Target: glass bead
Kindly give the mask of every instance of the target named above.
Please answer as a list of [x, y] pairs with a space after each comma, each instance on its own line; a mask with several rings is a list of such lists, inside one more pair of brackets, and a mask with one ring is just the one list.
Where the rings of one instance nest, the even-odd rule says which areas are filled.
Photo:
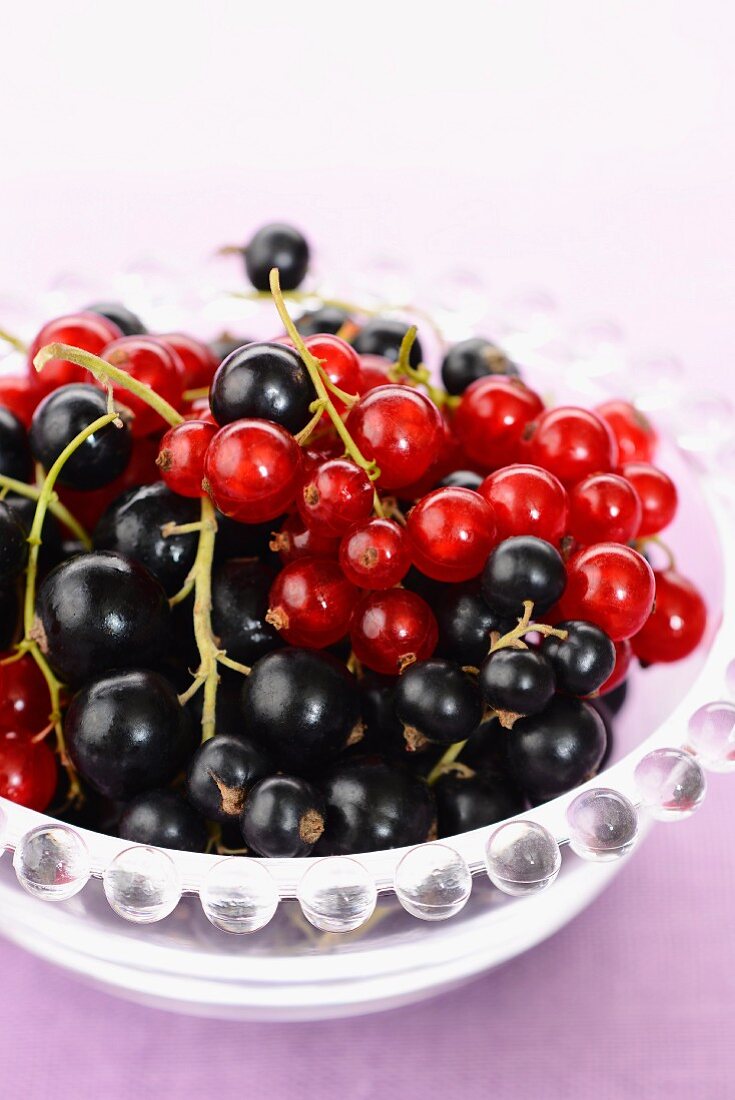
[[43, 900], [56, 901], [67, 900], [77, 894], [89, 881], [91, 870], [89, 852], [85, 843], [77, 833], [65, 824], [40, 825], [22, 837], [14, 853], [13, 865], [19, 882], [28, 893]]
[[689, 752], [672, 748], [662, 748], [651, 751], [639, 761], [635, 771], [635, 781], [642, 804], [651, 816], [662, 821], [686, 819], [700, 806], [706, 792], [706, 779], [698, 762]]
[[162, 920], [175, 909], [181, 896], [181, 886], [176, 868], [170, 857], [164, 852], [150, 847], [136, 846], [125, 849], [114, 858], [104, 873], [103, 882], [106, 897], [113, 910], [125, 919], [138, 924], [147, 924]]
[[208, 873], [200, 890], [201, 905], [208, 920], [216, 927], [228, 933], [239, 934], [252, 933], [264, 927], [273, 917], [280, 901], [277, 884], [262, 862], [254, 859], [229, 857], [217, 862]]
[[372, 878], [361, 864], [350, 857], [334, 856], [319, 860], [310, 866], [302, 877], [298, 885], [297, 895], [304, 915], [311, 924], [323, 931], [342, 933], [351, 931], [361, 926], [372, 916], [377, 900], [377, 890]]
[[557, 876], [561, 866], [561, 855], [558, 843], [551, 833], [542, 826], [532, 821], [511, 821], [495, 830], [490, 836], [485, 851], [487, 872], [491, 882], [503, 892], [516, 896], [523, 896], [539, 892], [549, 886]]
[[689, 743], [703, 767], [714, 772], [729, 772], [735, 770], [735, 703], [718, 701], [709, 703], [698, 709], [690, 719], [688, 728]]
[[428, 921], [440, 921], [453, 916], [463, 908], [469, 898], [472, 887], [471, 875], [466, 861], [452, 848], [443, 844], [433, 843], [419, 846], [406, 853], [396, 868], [394, 884], [397, 897], [403, 907], [413, 916]]
[[573, 851], [582, 858], [598, 862], [615, 860], [627, 854], [634, 846], [638, 832], [638, 822], [635, 808], [628, 798], [616, 791], [606, 788], [597, 788], [581, 792], [567, 808], [567, 821], [569, 826], [570, 844]]

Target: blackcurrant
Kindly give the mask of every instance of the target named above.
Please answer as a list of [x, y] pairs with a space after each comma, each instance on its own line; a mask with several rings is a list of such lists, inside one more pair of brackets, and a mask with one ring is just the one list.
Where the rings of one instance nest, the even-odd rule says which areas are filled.
[[404, 736], [404, 728], [395, 711], [395, 691], [398, 681], [396, 677], [384, 676], [367, 670], [359, 683], [361, 702], [361, 716], [364, 726], [364, 738], [356, 747], [362, 754], [374, 752], [392, 756], [406, 754], [406, 744]]
[[299, 287], [307, 272], [310, 257], [308, 244], [301, 232], [292, 226], [280, 223], [273, 223], [264, 226], [256, 232], [244, 249], [245, 266], [248, 278], [254, 287], [260, 291], [268, 291], [270, 270], [275, 267], [279, 269], [280, 286], [282, 290], [293, 290]]
[[273, 770], [273, 765], [266, 752], [253, 742], [243, 737], [238, 737], [227, 734], [219, 734], [203, 743], [192, 758], [187, 775], [187, 798], [201, 815], [209, 820], [220, 822], [237, 821], [242, 811], [248, 792], [255, 782]]
[[539, 615], [550, 608], [561, 597], [566, 584], [566, 573], [563, 559], [557, 550], [549, 543], [533, 536], [516, 536], [504, 540], [491, 553], [486, 563], [482, 577], [482, 591], [488, 605], [502, 615], [520, 617], [523, 613], [523, 602], [533, 601], [535, 615]]
[[390, 765], [377, 758], [370, 757], [338, 764], [327, 776], [323, 784], [327, 810], [325, 831], [317, 846], [317, 855], [346, 855], [422, 843], [429, 839], [434, 827], [435, 805], [431, 790], [424, 781], [400, 765]]
[[214, 575], [212, 587], [212, 625], [220, 645], [232, 659], [252, 666], [260, 657], [284, 645], [278, 632], [266, 619], [269, 603], [269, 590], [276, 571], [264, 563], [247, 559], [232, 559], [219, 566]]
[[483, 708], [478, 687], [458, 666], [447, 660], [435, 658], [410, 665], [400, 677], [395, 690], [395, 711], [405, 728], [405, 738], [410, 748], [426, 740], [441, 744], [449, 744], [467, 739], [481, 720]]
[[215, 561], [220, 562], [233, 558], [256, 558], [277, 564], [278, 558], [270, 548], [269, 544], [273, 538], [273, 532], [278, 530], [282, 523], [281, 517], [267, 522], [254, 524], [238, 522], [218, 512], [216, 518], [218, 527], [215, 548]]
[[155, 846], [174, 850], [200, 852], [206, 850], [208, 838], [206, 826], [194, 809], [177, 792], [165, 789], [147, 792], [138, 796], [125, 807], [118, 824], [118, 836], [135, 844]]
[[617, 715], [622, 709], [626, 701], [628, 692], [628, 680], [623, 680], [620, 684], [603, 697], [606, 708], [612, 716]]
[[228, 332], [223, 332], [219, 337], [210, 342], [209, 347], [216, 359], [220, 363], [235, 351], [248, 344], [252, 343], [252, 339], [245, 337], [238, 337]]
[[199, 505], [195, 500], [175, 495], [161, 481], [153, 484], [131, 488], [112, 502], [100, 519], [94, 532], [93, 540], [96, 550], [116, 551], [146, 567], [161, 584], [168, 596], [174, 595], [183, 585], [195, 559], [198, 541], [196, 532], [164, 535], [162, 528], [167, 524], [185, 525], [194, 522], [199, 518]]
[[469, 385], [480, 378], [496, 374], [508, 376], [518, 376], [518, 369], [499, 348], [487, 339], [480, 337], [474, 337], [464, 340], [450, 347], [444, 357], [441, 368], [442, 381], [447, 392], [451, 395], [457, 396], [463, 394]]
[[125, 336], [146, 334], [147, 330], [140, 318], [132, 311], [121, 303], [112, 301], [105, 301], [86, 306], [84, 312], [92, 312], [106, 318], [117, 326]]
[[482, 475], [470, 470], [457, 470], [448, 474], [438, 482], [437, 487], [452, 487], [478, 490], [484, 479]]
[[13, 509], [4, 501], [0, 501], [0, 584], [4, 584], [16, 578], [25, 567], [28, 557], [28, 547], [26, 530]]
[[492, 716], [483, 720], [471, 734], [462, 750], [460, 761], [478, 773], [498, 775], [508, 778], [507, 745], [510, 734], [508, 730], [502, 727], [496, 717]]
[[[102, 389], [83, 383], [76, 383], [60, 387], [48, 395], [36, 409], [31, 425], [30, 443], [34, 459], [48, 470], [61, 453], [77, 434], [107, 412], [107, 399]], [[59, 483], [78, 490], [93, 490], [105, 486], [122, 474], [129, 462], [132, 450], [132, 436], [127, 423], [123, 422], [121, 427], [109, 423], [88, 437], [67, 460], [58, 478]]]
[[[355, 337], [353, 344], [354, 349], [361, 355], [369, 354], [378, 356], [394, 362], [398, 360], [401, 343], [409, 327], [406, 323], [396, 319], [378, 317], [367, 320]], [[417, 367], [423, 362], [423, 350], [417, 338], [412, 345], [409, 359], [412, 366]]]
[[545, 801], [564, 793], [597, 774], [606, 746], [606, 732], [603, 720], [593, 707], [586, 703], [573, 698], [556, 695], [543, 713], [519, 719], [508, 734], [507, 757], [510, 771], [519, 786], [533, 802]]
[[545, 708], [554, 694], [555, 688], [554, 672], [550, 661], [540, 652], [530, 649], [502, 648], [489, 655], [480, 668], [479, 685], [485, 702], [494, 709], [516, 715], [537, 714]]
[[470, 776], [450, 773], [440, 776], [433, 788], [437, 806], [438, 836], [442, 838], [491, 825], [522, 812], [525, 807], [525, 800], [513, 783], [503, 776], [499, 775], [478, 773]]
[[64, 728], [68, 750], [75, 768], [91, 786], [109, 798], [125, 800], [169, 783], [185, 765], [190, 746], [184, 730], [183, 712], [173, 686], [163, 677], [151, 671], [132, 670], [110, 674], [89, 683], [74, 696], [65, 717]]
[[336, 335], [347, 321], [351, 319], [347, 310], [334, 306], [323, 306], [317, 309], [303, 313], [296, 322], [296, 327], [303, 337], [326, 333]]
[[17, 585], [13, 583], [0, 584], [0, 651], [8, 649], [16, 639], [18, 632], [20, 613], [20, 599]]
[[63, 562], [54, 568], [42, 581], [37, 594], [33, 636], [55, 671], [64, 682], [78, 684], [112, 669], [144, 666], [160, 657], [167, 630], [169, 608], [164, 589], [147, 569], [119, 554], [95, 551]]
[[210, 390], [210, 403], [212, 414], [219, 425], [225, 425], [243, 418], [262, 418], [279, 424], [292, 433], [296, 433], [307, 424], [310, 418], [309, 405], [317, 397], [305, 366], [295, 350], [282, 344], [272, 343], [252, 343], [236, 350], [221, 363], [214, 377]]
[[269, 654], [258, 661], [245, 681], [243, 691], [243, 710], [246, 730], [273, 755], [280, 768], [300, 774], [334, 757], [351, 741], [358, 740], [362, 733], [357, 686], [354, 676], [333, 657], [305, 649], [287, 648]]
[[[64, 558], [62, 534], [59, 524], [51, 512], [47, 510], [43, 523], [41, 533], [41, 545], [39, 549], [39, 570], [42, 575]], [[27, 538], [30, 534], [36, 508], [36, 501], [28, 497], [10, 493], [5, 499], [5, 503], [10, 507], [22, 526]]]
[[553, 636], [545, 637], [541, 650], [553, 667], [558, 690], [572, 695], [581, 696], [589, 695], [598, 690], [610, 676], [615, 666], [615, 646], [606, 633], [594, 624], [583, 620], [567, 620], [556, 624], [559, 629], [568, 632], [565, 641]]
[[433, 604], [439, 628], [438, 654], [454, 661], [460, 665], [479, 666], [487, 655], [491, 644], [490, 635], [494, 632], [505, 635], [516, 623], [510, 618], [503, 618], [488, 606], [478, 589], [477, 583], [446, 586]]
[[30, 479], [32, 464], [31, 454], [27, 432], [22, 422], [7, 408], [0, 406], [0, 474], [21, 481], [26, 481]]
[[325, 831], [325, 805], [323, 796], [312, 784], [300, 778], [284, 775], [275, 775], [263, 779], [255, 785], [247, 796], [240, 821], [243, 838], [248, 848], [263, 857], [284, 858], [307, 856]]

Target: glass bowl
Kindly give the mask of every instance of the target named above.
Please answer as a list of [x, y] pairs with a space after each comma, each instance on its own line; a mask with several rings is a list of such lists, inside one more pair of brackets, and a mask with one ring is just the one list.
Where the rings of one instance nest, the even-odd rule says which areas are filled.
[[[534, 385], [557, 401], [592, 403], [614, 393], [637, 398], [665, 431], [660, 463], [676, 480], [681, 500], [679, 515], [666, 537], [708, 602], [711, 623], [703, 646], [683, 663], [634, 672], [624, 708], [616, 721], [613, 755], [603, 773], [573, 791], [507, 822], [415, 848], [317, 860], [256, 860], [155, 850], [72, 827], [0, 799], [0, 850], [13, 854], [0, 860], [0, 932], [24, 947], [98, 985], [133, 999], [186, 1013], [248, 1019], [317, 1019], [376, 1011], [437, 994], [512, 958], [550, 936], [592, 901], [616, 874], [654, 821], [676, 821], [692, 815], [706, 794], [705, 770], [735, 771], [735, 651], [734, 576], [723, 551], [735, 537], [735, 451], [725, 398], [690, 391], [673, 361], [663, 356], [634, 366], [611, 324], [562, 329], [544, 295], [518, 298], [493, 327]], [[196, 295], [185, 289], [179, 299], [204, 336], [226, 322], [236, 300], [218, 291]], [[467, 311], [431, 307], [451, 338], [480, 327], [478, 283], [467, 277], [452, 283]], [[267, 335], [277, 327], [260, 303], [239, 303], [254, 335]], [[161, 306], [161, 328], [171, 328], [177, 312], [167, 299]]]

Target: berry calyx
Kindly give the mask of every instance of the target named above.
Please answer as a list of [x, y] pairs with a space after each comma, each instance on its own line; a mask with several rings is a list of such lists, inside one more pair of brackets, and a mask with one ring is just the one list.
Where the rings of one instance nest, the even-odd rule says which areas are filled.
[[373, 486], [365, 471], [347, 459], [330, 459], [314, 468], [308, 473], [296, 498], [297, 507], [305, 523], [335, 537], [341, 537], [352, 526], [367, 519], [373, 510]]
[[392, 588], [402, 580], [410, 565], [410, 553], [404, 529], [391, 519], [374, 518], [352, 527], [342, 538], [339, 548], [339, 564], [346, 578], [359, 588], [381, 590]]
[[353, 612], [350, 629], [350, 638], [353, 650], [358, 660], [372, 670], [388, 675], [396, 675], [411, 664], [428, 658], [433, 654], [438, 638], [438, 627], [435, 616], [424, 599], [409, 590], [396, 588], [381, 592], [369, 592], [359, 600]]
[[202, 483], [205, 472], [205, 458], [208, 447], [218, 429], [215, 424], [200, 420], [188, 420], [183, 423], [172, 427], [162, 437], [156, 462], [163, 480], [173, 492], [185, 497], [198, 498], [203, 494]]
[[272, 625], [290, 645], [312, 648], [323, 648], [336, 642], [347, 634], [351, 614], [358, 597], [358, 589], [346, 579], [336, 561], [303, 558], [286, 565], [277, 576], [271, 587], [266, 621]]

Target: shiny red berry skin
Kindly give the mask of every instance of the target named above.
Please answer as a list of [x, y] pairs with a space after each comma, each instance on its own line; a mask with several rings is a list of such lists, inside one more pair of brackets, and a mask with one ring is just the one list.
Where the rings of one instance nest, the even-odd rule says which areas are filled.
[[21, 728], [35, 734], [46, 728], [50, 721], [51, 705], [47, 684], [35, 661], [29, 654], [8, 664], [0, 665], [0, 729], [12, 729]]
[[612, 691], [622, 683], [628, 675], [633, 658], [633, 648], [629, 639], [614, 641], [615, 653], [615, 665], [609, 678], [599, 688], [598, 695], [603, 696]]
[[181, 333], [169, 333], [156, 338], [175, 352], [178, 356], [183, 366], [184, 375], [183, 382], [185, 390], [201, 388], [209, 386], [219, 365], [219, 361], [207, 344], [191, 336]]
[[346, 579], [335, 560], [303, 558], [290, 563], [276, 576], [270, 591], [267, 621], [276, 628], [290, 645], [311, 648], [321, 648], [334, 644], [347, 634], [351, 615], [359, 594], [358, 589]]
[[416, 501], [434, 489], [443, 478], [455, 470], [462, 467], [465, 461], [461, 445], [451, 424], [442, 415], [442, 432], [437, 455], [427, 470], [420, 478], [401, 488], [401, 499], [407, 501]]
[[91, 376], [85, 369], [60, 359], [51, 359], [39, 374], [32, 363], [38, 351], [50, 343], [64, 343], [100, 356], [107, 346], [121, 337], [122, 333], [118, 326], [99, 314], [82, 312], [63, 316], [50, 321], [42, 327], [30, 346], [28, 356], [28, 375], [33, 387], [45, 395], [62, 385], [77, 382], [90, 382]]
[[651, 462], [654, 458], [658, 442], [658, 436], [651, 422], [633, 405], [621, 399], [613, 399], [596, 407], [594, 412], [608, 424], [616, 438], [619, 450], [619, 460], [620, 464], [632, 461]]
[[568, 531], [578, 544], [585, 545], [606, 541], [626, 543], [638, 534], [642, 516], [641, 501], [636, 491], [627, 479], [613, 473], [598, 473], [586, 477], [572, 488], [569, 495], [569, 508]]
[[646, 537], [658, 533], [670, 524], [675, 517], [678, 505], [678, 496], [676, 487], [671, 479], [664, 472], [649, 464], [636, 462], [624, 464], [621, 473], [632, 485], [638, 494], [642, 504], [642, 517], [638, 532], [638, 537]]
[[204, 475], [204, 466], [205, 456], [210, 443], [218, 429], [214, 423], [194, 420], [188, 420], [169, 429], [162, 438], [156, 463], [160, 470], [162, 479], [173, 492], [186, 497], [198, 498], [203, 495], [202, 482]]
[[302, 459], [301, 450], [292, 435], [274, 422], [244, 418], [219, 429], [210, 442], [205, 458], [204, 487], [219, 510], [229, 517], [244, 523], [260, 523], [276, 518], [293, 502], [299, 485]]
[[484, 470], [491, 470], [515, 462], [519, 456], [520, 443], [527, 425], [543, 411], [543, 404], [539, 396], [520, 381], [496, 376], [489, 376], [475, 381], [465, 390], [455, 415], [454, 424], [456, 432], [468, 457]]
[[656, 599], [653, 612], [640, 631], [631, 639], [634, 654], [645, 664], [674, 662], [689, 656], [701, 642], [707, 626], [707, 611], [703, 598], [691, 581], [672, 570], [655, 571], [656, 587]]
[[375, 518], [354, 526], [341, 540], [339, 551], [339, 560], [343, 573], [351, 583], [365, 589], [380, 590], [390, 589], [402, 580], [411, 565], [408, 543], [404, 529], [393, 520], [382, 518]]
[[555, 476], [540, 467], [519, 463], [503, 467], [488, 476], [477, 490], [493, 508], [496, 519], [498, 542], [515, 535], [532, 535], [557, 545], [567, 530], [568, 493]]
[[608, 542], [586, 547], [573, 556], [567, 564], [567, 587], [558, 606], [561, 619], [582, 619], [592, 622], [606, 632], [613, 641], [630, 638], [640, 630], [650, 614], [655, 600], [655, 581], [653, 571], [643, 556], [629, 546]]
[[47, 809], [55, 793], [57, 782], [57, 767], [54, 753], [44, 741], [34, 744], [30, 733], [5, 730], [0, 735], [0, 796], [25, 807], [41, 812]]
[[414, 482], [426, 472], [439, 454], [444, 429], [440, 412], [429, 398], [412, 387], [390, 384], [372, 390], [359, 400], [349, 414], [348, 428], [356, 445], [367, 460], [375, 460], [380, 470], [379, 486], [385, 490], [399, 489]]
[[318, 465], [309, 472], [296, 499], [299, 512], [306, 523], [330, 535], [341, 536], [353, 525], [368, 518], [373, 510], [374, 491], [372, 483], [364, 470], [347, 458], [335, 458]]
[[[356, 396], [362, 392], [362, 379], [360, 357], [351, 345], [336, 335], [328, 334], [317, 334], [306, 339], [305, 343], [310, 352], [317, 358], [323, 361], [323, 369], [332, 383], [345, 393]], [[334, 395], [330, 394], [338, 412], [344, 413], [346, 407], [342, 401]]]
[[423, 573], [431, 578], [452, 583], [468, 580], [479, 575], [496, 540], [496, 523], [493, 509], [480, 494], [470, 489], [454, 487], [444, 487], [435, 490], [420, 500], [410, 511], [407, 521], [407, 530], [413, 564]]
[[27, 376], [15, 375], [3, 375], [0, 379], [0, 405], [10, 410], [24, 425], [28, 430], [34, 412], [43, 395], [42, 391], [35, 387]]
[[371, 390], [390, 383], [388, 372], [392, 365], [391, 361], [380, 356], [365, 354], [360, 357], [361, 373], [361, 394], [365, 394]]
[[[152, 389], [176, 409], [181, 407], [184, 384], [184, 373], [182, 364], [175, 351], [153, 337], [143, 336], [129, 336], [117, 340], [106, 348], [102, 356], [106, 361]], [[158, 413], [140, 398], [121, 386], [113, 386], [113, 392], [117, 401], [128, 408], [134, 415], [131, 427], [133, 435], [138, 438], [162, 429], [164, 424]]]
[[529, 461], [552, 472], [565, 487], [571, 487], [589, 474], [613, 470], [617, 464], [618, 454], [617, 443], [612, 431], [600, 417], [586, 409], [572, 406], [559, 406], [542, 413], [532, 427], [528, 444]]
[[321, 530], [310, 527], [303, 520], [300, 515], [295, 513], [286, 517], [278, 532], [274, 533], [269, 545], [271, 550], [278, 553], [281, 561], [285, 564], [306, 557], [337, 559], [340, 542], [339, 538], [324, 534]]
[[396, 675], [409, 664], [426, 659], [432, 655], [438, 640], [438, 627], [436, 619], [428, 604], [414, 592], [401, 588], [393, 588], [383, 592], [369, 592], [361, 598], [354, 610], [350, 630], [351, 643], [355, 655], [362, 664], [374, 671], [388, 675]]

